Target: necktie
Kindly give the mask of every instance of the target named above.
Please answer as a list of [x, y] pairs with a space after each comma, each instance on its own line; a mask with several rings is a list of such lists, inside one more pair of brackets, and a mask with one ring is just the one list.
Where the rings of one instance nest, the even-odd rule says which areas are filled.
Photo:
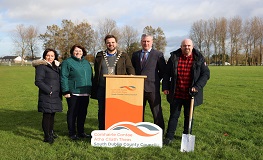
[[141, 63], [141, 68], [143, 68], [145, 64], [147, 59], [146, 58], [147, 51], [143, 51], [143, 55]]

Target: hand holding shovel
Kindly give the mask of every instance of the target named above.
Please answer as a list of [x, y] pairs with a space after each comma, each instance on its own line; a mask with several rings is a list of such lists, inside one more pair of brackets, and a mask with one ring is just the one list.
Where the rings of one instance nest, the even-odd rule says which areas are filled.
[[193, 135], [191, 135], [192, 122], [194, 102], [194, 97], [197, 93], [197, 91], [194, 87], [190, 89], [189, 88], [189, 93], [191, 97], [190, 107], [189, 118], [189, 123], [188, 134], [183, 134], [182, 137], [181, 147], [180, 151], [183, 152], [189, 152], [194, 151], [195, 140], [195, 136]]

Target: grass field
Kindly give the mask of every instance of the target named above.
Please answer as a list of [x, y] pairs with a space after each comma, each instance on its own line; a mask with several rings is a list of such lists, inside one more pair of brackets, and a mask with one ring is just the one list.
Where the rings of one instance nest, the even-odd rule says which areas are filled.
[[[240, 160], [247, 159], [252, 159], [256, 160], [263, 159], [263, 108], [262, 90], [263, 80], [263, 67], [250, 66], [228, 66], [220, 67], [216, 66], [210, 67], [211, 77], [204, 91], [204, 104], [195, 109], [195, 120], [192, 134], [196, 136], [195, 149], [194, 153], [180, 153], [180, 149], [182, 130], [183, 129], [182, 120], [183, 116], [181, 115], [174, 143], [172, 145], [161, 148], [156, 147], [138, 148], [99, 148], [90, 146], [90, 140], [86, 140], [74, 142], [69, 140], [67, 136], [66, 114], [67, 106], [64, 99], [63, 104], [64, 109], [62, 113], [56, 113], [55, 129], [59, 137], [52, 146], [43, 142], [43, 135], [41, 127], [41, 120], [42, 114], [37, 112], [37, 94], [38, 90], [34, 83], [34, 68], [30, 66], [0, 66], [0, 135], [0, 160], [23, 159], [106, 159], [113, 160], [126, 159], [131, 160], [136, 159], [140, 160], [145, 159], [151, 159], [153, 160], [162, 159], [236, 159]], [[97, 101], [91, 100], [89, 107], [85, 128], [88, 133], [97, 129]], [[169, 106], [162, 93], [162, 103], [166, 126], [169, 118]], [[146, 121], [152, 122], [152, 118], [149, 108], [146, 111]]]

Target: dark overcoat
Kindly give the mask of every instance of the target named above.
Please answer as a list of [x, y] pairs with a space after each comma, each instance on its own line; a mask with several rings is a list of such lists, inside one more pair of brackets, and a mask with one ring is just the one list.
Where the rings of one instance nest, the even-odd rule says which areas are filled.
[[56, 66], [53, 67], [45, 61], [43, 60], [36, 60], [32, 62], [33, 67], [35, 67], [35, 85], [39, 88], [38, 99], [38, 111], [40, 112], [47, 113], [62, 112], [62, 98], [60, 84], [60, 77], [59, 68]]
[[[195, 87], [198, 91], [196, 95], [194, 97], [194, 105], [197, 106], [202, 104], [203, 102], [203, 89], [210, 77], [210, 71], [207, 65], [203, 56], [198, 50], [194, 49], [193, 50], [193, 56], [194, 60], [193, 65], [191, 69], [191, 76], [192, 82], [191, 87]], [[175, 96], [176, 85], [177, 75], [177, 68], [179, 59], [182, 53], [182, 52], [181, 48], [177, 50], [170, 53], [171, 55], [168, 61], [166, 66], [165, 73], [162, 85], [162, 90], [169, 90], [169, 94], [167, 95], [167, 99], [169, 103], [172, 103]]]

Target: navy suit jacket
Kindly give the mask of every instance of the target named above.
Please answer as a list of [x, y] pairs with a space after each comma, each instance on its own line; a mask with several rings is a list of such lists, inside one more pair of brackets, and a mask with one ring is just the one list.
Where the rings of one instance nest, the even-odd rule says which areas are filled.
[[149, 52], [147, 60], [145, 65], [142, 69], [141, 66], [140, 56], [141, 54], [141, 50], [138, 51], [133, 53], [131, 61], [132, 61], [133, 66], [135, 69], [135, 74], [138, 75], [145, 75], [148, 77], [145, 79], [144, 86], [144, 91], [149, 92], [156, 92], [160, 93], [160, 82], [163, 77], [165, 69], [166, 62], [165, 61], [163, 53], [159, 51], [153, 49], [152, 48], [150, 52]]

